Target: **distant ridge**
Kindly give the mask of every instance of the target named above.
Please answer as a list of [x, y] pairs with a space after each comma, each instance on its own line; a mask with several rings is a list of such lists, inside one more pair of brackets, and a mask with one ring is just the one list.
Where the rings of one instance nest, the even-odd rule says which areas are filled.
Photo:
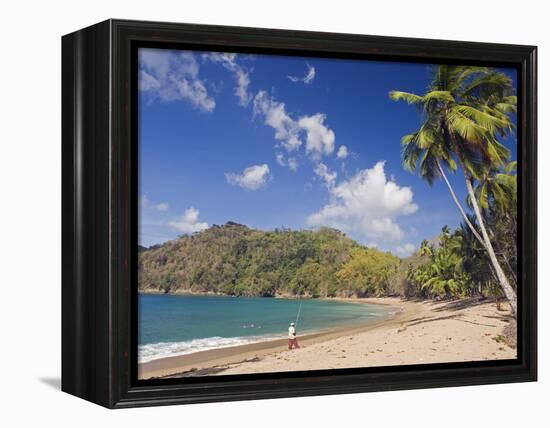
[[401, 262], [399, 258], [389, 253], [362, 246], [337, 229], [323, 228], [316, 230], [292, 230], [283, 228], [270, 231], [257, 230], [236, 222], [229, 221], [222, 225], [216, 225], [192, 235], [186, 235], [150, 248], [140, 247], [138, 252], [139, 264], [139, 291], [146, 292], [188, 294], [219, 294], [241, 296], [264, 296], [345, 297], [374, 295], [399, 294], [399, 290], [392, 289], [392, 283]]

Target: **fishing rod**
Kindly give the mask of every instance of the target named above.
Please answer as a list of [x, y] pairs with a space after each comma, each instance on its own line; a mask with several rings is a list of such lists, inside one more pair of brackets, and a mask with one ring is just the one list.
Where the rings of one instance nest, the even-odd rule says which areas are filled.
[[302, 303], [301, 299], [300, 301], [300, 304], [296, 319], [295, 324], [296, 328], [298, 323], [298, 322], [301, 311]]

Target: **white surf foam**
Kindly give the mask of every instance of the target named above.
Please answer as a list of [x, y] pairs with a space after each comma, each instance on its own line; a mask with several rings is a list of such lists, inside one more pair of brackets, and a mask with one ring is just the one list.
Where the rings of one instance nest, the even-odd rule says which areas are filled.
[[226, 338], [217, 336], [208, 338], [194, 339], [189, 341], [173, 342], [163, 342], [138, 346], [138, 362], [143, 363], [162, 358], [189, 354], [197, 352], [228, 347], [260, 342], [280, 339], [287, 336], [279, 335], [281, 336], [259, 336], [237, 337]]

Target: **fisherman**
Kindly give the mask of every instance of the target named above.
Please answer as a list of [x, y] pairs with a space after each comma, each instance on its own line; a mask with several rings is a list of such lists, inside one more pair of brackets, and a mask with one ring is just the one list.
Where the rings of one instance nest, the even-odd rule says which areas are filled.
[[295, 323], [291, 322], [289, 327], [288, 330], [288, 349], [291, 350], [291, 349], [300, 348], [300, 347], [297, 340], [296, 334]]

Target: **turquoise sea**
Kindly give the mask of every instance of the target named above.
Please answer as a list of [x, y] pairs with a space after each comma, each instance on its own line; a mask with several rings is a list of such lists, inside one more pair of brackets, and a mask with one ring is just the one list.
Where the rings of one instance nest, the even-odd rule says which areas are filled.
[[378, 305], [348, 303], [344, 302], [309, 299], [308, 300], [244, 297], [154, 295], [140, 294], [138, 304], [138, 334], [139, 338], [138, 361], [145, 362], [164, 357], [187, 354], [200, 351], [249, 343], [277, 339], [286, 337], [289, 322], [295, 322], [298, 316], [297, 329], [298, 335], [343, 326], [362, 324], [388, 317], [392, 309]]

